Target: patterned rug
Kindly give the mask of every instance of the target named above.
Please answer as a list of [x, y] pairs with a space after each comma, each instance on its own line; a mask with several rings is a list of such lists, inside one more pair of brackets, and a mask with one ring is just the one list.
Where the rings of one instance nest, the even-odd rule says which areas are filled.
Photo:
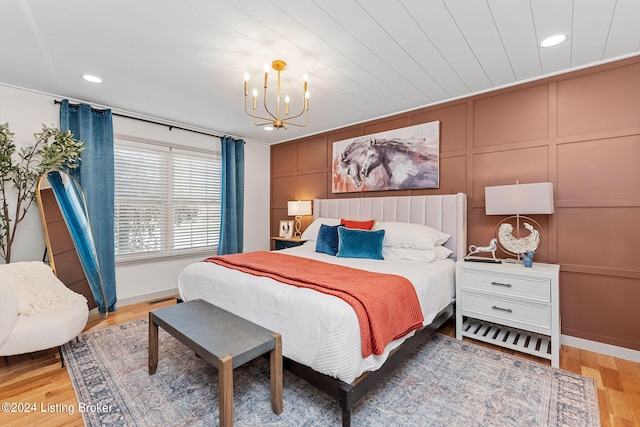
[[[600, 426], [596, 389], [594, 380], [436, 334], [412, 358], [397, 369], [379, 386], [358, 402], [352, 413], [352, 426]], [[148, 320], [139, 320], [82, 334], [78, 342], [70, 342], [63, 348], [68, 369], [80, 404], [92, 409], [83, 413], [85, 424], [90, 427], [107, 426], [209, 426], [218, 425], [217, 371], [160, 328], [159, 339], [160, 358], [157, 374], [148, 376], [147, 354]], [[234, 425], [239, 426], [341, 426], [341, 413], [337, 402], [289, 372], [284, 373], [284, 411], [279, 417], [271, 411], [268, 358], [260, 358], [234, 370]]]

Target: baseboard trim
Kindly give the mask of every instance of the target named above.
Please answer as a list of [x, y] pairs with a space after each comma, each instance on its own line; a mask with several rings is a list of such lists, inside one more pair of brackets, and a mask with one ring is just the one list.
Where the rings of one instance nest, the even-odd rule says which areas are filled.
[[170, 296], [178, 294], [178, 289], [176, 288], [166, 290], [147, 294], [131, 297], [117, 300], [117, 307], [121, 307], [138, 303], [153, 300]]
[[598, 342], [584, 339], [567, 335], [561, 335], [561, 345], [565, 345], [610, 356], [628, 360], [635, 362], [640, 362], [640, 351]]

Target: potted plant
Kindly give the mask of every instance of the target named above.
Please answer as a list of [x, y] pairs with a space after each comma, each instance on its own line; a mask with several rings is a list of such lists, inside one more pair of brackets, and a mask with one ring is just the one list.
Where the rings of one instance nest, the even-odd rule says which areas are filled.
[[[34, 134], [35, 142], [34, 146], [23, 146], [16, 152], [16, 146], [13, 142], [13, 135], [10, 131], [8, 123], [0, 124], [0, 194], [2, 198], [0, 208], [0, 256], [9, 264], [11, 260], [11, 247], [15, 239], [18, 224], [24, 219], [26, 214], [36, 197], [35, 189], [38, 178], [45, 172], [55, 169], [73, 169], [77, 167], [80, 160], [80, 154], [84, 149], [84, 143], [74, 138], [70, 131], [63, 132], [53, 126], [47, 126], [43, 124], [42, 131]], [[10, 200], [15, 202], [15, 207], [10, 208]]]

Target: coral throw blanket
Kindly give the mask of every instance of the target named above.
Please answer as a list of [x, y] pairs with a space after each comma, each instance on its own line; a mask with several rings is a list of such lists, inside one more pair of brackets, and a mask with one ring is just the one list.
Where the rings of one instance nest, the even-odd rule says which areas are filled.
[[408, 279], [395, 275], [372, 272], [300, 257], [263, 251], [210, 257], [206, 261], [258, 276], [268, 277], [287, 284], [311, 289], [341, 298], [352, 306], [357, 316], [361, 330], [363, 358], [373, 354], [382, 354], [386, 345], [393, 340], [421, 327], [424, 319], [414, 287]]

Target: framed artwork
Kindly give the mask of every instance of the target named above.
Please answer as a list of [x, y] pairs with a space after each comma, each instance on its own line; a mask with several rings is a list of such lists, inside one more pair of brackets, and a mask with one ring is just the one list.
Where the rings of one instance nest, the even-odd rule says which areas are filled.
[[439, 120], [427, 123], [335, 142], [333, 144], [332, 173], [332, 192], [337, 193], [394, 190], [431, 188], [439, 188]]
[[294, 226], [293, 224], [293, 220], [281, 220], [280, 222], [279, 233], [279, 237], [287, 238], [291, 238], [293, 234], [293, 230]]

